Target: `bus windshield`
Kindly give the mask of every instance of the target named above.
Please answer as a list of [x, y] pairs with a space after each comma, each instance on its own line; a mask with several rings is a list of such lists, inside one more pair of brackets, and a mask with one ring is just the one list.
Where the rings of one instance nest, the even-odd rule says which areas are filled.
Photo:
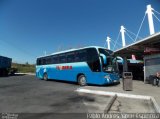
[[117, 58], [113, 56], [113, 52], [109, 50], [105, 49], [101, 49], [100, 47], [99, 51], [102, 63], [102, 68], [104, 72], [111, 72], [109, 73], [113, 72], [117, 72], [118, 70], [116, 59]]

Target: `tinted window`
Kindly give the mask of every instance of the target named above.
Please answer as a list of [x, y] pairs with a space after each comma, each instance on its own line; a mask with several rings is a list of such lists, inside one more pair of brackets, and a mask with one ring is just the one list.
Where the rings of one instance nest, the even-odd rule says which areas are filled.
[[80, 61], [87, 61], [87, 51], [85, 50], [80, 50], [79, 53], [79, 57]]
[[42, 65], [45, 65], [46, 63], [46, 59], [44, 59], [46, 58], [42, 59]]
[[88, 61], [87, 60], [87, 50], [78, 50], [80, 51], [76, 51], [75, 57], [75, 61], [78, 62]]
[[52, 64], [56, 64], [59, 63], [58, 57], [59, 56], [55, 55], [53, 56], [52, 57]]
[[87, 62], [90, 68], [93, 72], [100, 72], [101, 71], [100, 68], [100, 63], [98, 54], [96, 49], [94, 48], [91, 48], [87, 49]]
[[59, 54], [59, 63], [66, 63], [66, 55], [65, 54], [61, 54], [60, 56]]
[[51, 61], [51, 57], [47, 57], [46, 60], [46, 64], [51, 64], [52, 62]]
[[62, 54], [49, 56], [41, 58], [38, 58], [37, 61], [37, 65], [55, 64], [62, 63], [80, 62], [87, 62], [92, 71], [100, 71], [100, 66], [98, 54], [96, 49], [94, 48], [86, 48], [88, 49], [79, 50], [72, 52], [70, 52]]
[[37, 59], [37, 65], [41, 65], [42, 63], [41, 64], [41, 59]]
[[78, 53], [78, 51], [76, 51], [75, 54], [75, 62], [79, 62], [80, 60]]
[[70, 52], [66, 54], [67, 58], [67, 63], [70, 63], [75, 61], [74, 58], [75, 60], [75, 55], [74, 57], [75, 53], [74, 52]]

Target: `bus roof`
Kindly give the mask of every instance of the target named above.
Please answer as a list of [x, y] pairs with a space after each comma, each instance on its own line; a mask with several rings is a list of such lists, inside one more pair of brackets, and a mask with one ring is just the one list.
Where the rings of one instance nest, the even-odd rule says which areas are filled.
[[[76, 50], [86, 49], [86, 48], [96, 48], [97, 49], [97, 48], [103, 48], [103, 49], [107, 49], [108, 48], [100, 47], [100, 46], [87, 46], [87, 47], [78, 48], [76, 49], [77, 48], [69, 49], [69, 50], [59, 51], [59, 52], [52, 53], [48, 55], [42, 56], [36, 58], [43, 58], [43, 57], [47, 57], [47, 56], [56, 55], [56, 54], [60, 54], [60, 53], [66, 53], [66, 52], [76, 51]], [[109, 49], [108, 49], [109, 50]]]

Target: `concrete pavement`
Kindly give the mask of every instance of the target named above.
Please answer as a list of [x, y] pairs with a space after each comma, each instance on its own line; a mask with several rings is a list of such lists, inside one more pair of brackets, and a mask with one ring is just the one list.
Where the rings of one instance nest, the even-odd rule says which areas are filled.
[[97, 91], [101, 91], [111, 93], [111, 92], [115, 93], [119, 93], [127, 95], [127, 94], [131, 95], [129, 94], [136, 95], [140, 95], [141, 97], [145, 97], [149, 96], [154, 97], [154, 98], [156, 101], [158, 105], [158, 109], [160, 106], [160, 87], [154, 86], [153, 86], [150, 84], [145, 84], [145, 83], [141, 81], [133, 80], [133, 90], [131, 91], [124, 91], [123, 88], [122, 83], [117, 85], [118, 84], [114, 85], [102, 86], [86, 86], [79, 89], [84, 89], [94, 91], [92, 92]]

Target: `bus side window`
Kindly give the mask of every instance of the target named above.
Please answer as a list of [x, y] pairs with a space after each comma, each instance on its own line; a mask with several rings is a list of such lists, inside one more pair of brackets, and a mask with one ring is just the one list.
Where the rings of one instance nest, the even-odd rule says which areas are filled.
[[58, 55], [54, 55], [52, 58], [52, 63], [54, 64], [58, 64], [59, 62], [59, 60]]
[[59, 57], [59, 63], [66, 63], [66, 55], [65, 54], [61, 54]]
[[46, 63], [46, 59], [44, 59], [46, 58], [42, 59], [42, 65], [45, 65]]
[[38, 59], [37, 60], [37, 65], [41, 65], [40, 61], [42, 60]]
[[42, 65], [42, 59], [39, 59], [39, 60], [38, 64], [41, 65]]
[[48, 57], [46, 61], [46, 64], [51, 64], [51, 57]]
[[87, 61], [87, 51], [85, 50], [80, 50], [78, 53], [79, 58], [80, 62]]
[[75, 59], [74, 52], [71, 52], [66, 54], [67, 58], [67, 63], [71, 63], [75, 61]]
[[75, 62], [80, 62], [80, 59], [78, 51], [76, 51], [75, 54]]

